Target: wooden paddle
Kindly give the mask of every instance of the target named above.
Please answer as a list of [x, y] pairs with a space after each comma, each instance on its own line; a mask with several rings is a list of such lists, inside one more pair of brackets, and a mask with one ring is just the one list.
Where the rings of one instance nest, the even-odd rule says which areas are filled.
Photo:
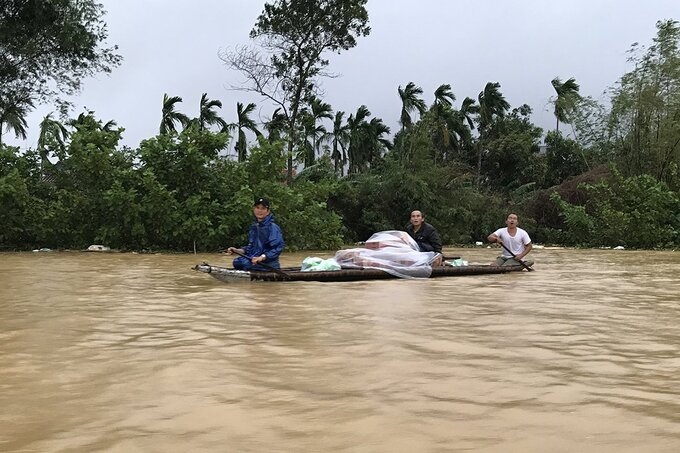
[[534, 271], [534, 269], [530, 267], [522, 260], [518, 259], [516, 255], [510, 250], [500, 241], [499, 242], [504, 249], [518, 262], [526, 269], [529, 271]]
[[[258, 264], [271, 270], [287, 278], [290, 278], [289, 274], [285, 272], [280, 269], [267, 264], [262, 262], [259, 262]], [[253, 259], [239, 252], [235, 249], [233, 249], [232, 252], [237, 255], [246, 259], [250, 260]], [[228, 252], [228, 249], [223, 250]]]

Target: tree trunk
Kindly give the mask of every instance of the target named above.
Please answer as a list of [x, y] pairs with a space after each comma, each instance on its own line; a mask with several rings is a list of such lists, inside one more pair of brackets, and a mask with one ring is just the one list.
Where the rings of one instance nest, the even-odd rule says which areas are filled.
[[288, 147], [287, 168], [287, 178], [286, 176], [287, 185], [290, 186], [292, 185], [293, 177], [293, 149], [294, 145], [292, 137], [289, 137]]
[[481, 173], [482, 157], [482, 153], [483, 149], [481, 140], [480, 142], [479, 140], [478, 145], [477, 167], [476, 182], [477, 187], [479, 187], [481, 182]]

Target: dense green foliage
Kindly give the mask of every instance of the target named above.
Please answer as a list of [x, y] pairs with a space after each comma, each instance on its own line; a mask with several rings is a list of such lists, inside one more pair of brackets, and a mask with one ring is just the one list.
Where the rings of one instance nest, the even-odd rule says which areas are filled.
[[674, 189], [680, 189], [680, 175], [678, 169], [680, 158], [680, 28], [676, 20], [657, 23], [658, 32], [653, 44], [645, 51], [634, 46], [632, 60], [636, 68], [622, 77], [618, 86], [614, 91], [611, 114], [609, 123], [612, 146], [620, 159], [621, 166], [627, 174], [640, 174], [645, 173], [667, 183]]
[[[482, 240], [500, 225], [510, 210], [519, 214], [521, 224], [535, 240], [582, 246], [667, 247], [680, 246], [680, 28], [675, 21], [659, 22], [655, 42], [648, 50], [634, 52], [635, 70], [623, 76], [612, 93], [611, 109], [579, 94], [575, 79], [552, 79], [556, 128], [546, 134], [532, 122], [529, 105], [510, 106], [497, 82], [487, 82], [476, 97], [465, 97], [459, 104], [450, 84], [443, 83], [429, 96], [412, 81], [394, 89], [402, 110], [393, 112], [401, 127], [392, 138], [385, 123], [362, 104], [353, 112], [336, 111], [314, 93], [314, 78], [329, 63], [320, 54], [351, 48], [368, 30], [363, 0], [278, 1], [266, 7], [252, 34], [265, 39], [276, 80], [286, 85], [277, 110], [261, 127], [250, 116], [257, 106], [238, 103], [233, 124], [220, 117], [221, 102], [202, 95], [199, 118], [190, 118], [178, 111], [179, 96], [163, 96], [159, 134], [144, 141], [135, 149], [118, 146], [123, 130], [110, 121], [104, 125], [91, 111], [63, 124], [48, 115], [42, 122], [37, 150], [25, 150], [0, 144], [0, 247], [21, 249], [38, 247], [81, 248], [96, 242], [123, 249], [215, 250], [245, 242], [254, 196], [268, 196], [289, 249], [333, 249], [347, 242], [362, 241], [378, 230], [403, 229], [412, 210], [421, 210], [448, 244], [468, 244]], [[296, 61], [288, 47], [299, 31], [291, 30], [288, 22], [312, 4], [337, 7], [333, 23], [314, 14], [304, 17], [314, 39]], [[0, 122], [12, 120], [14, 130], [25, 128], [24, 112], [15, 109]], [[559, 130], [559, 125], [570, 125], [571, 138]]]
[[[115, 52], [117, 47], [102, 47], [107, 37], [106, 25], [102, 19], [104, 13], [101, 5], [92, 0], [3, 0], [0, 4], [0, 135], [3, 127], [3, 115], [10, 109], [30, 110], [36, 103], [52, 99], [59, 94], [72, 94], [79, 91], [83, 79], [99, 72], [108, 72], [122, 60]], [[10, 122], [5, 121], [5, 125], [13, 129], [19, 137], [23, 134]]]
[[624, 177], [614, 168], [611, 181], [602, 181], [596, 184], [582, 184], [581, 188], [589, 195], [586, 205], [573, 205], [566, 202], [555, 192], [551, 197], [558, 207], [569, 229], [561, 236], [564, 243], [575, 245], [619, 245], [627, 247], [650, 248], [657, 246], [667, 246], [677, 243], [680, 233], [680, 197], [663, 183], [646, 174], [632, 177]]
[[0, 207], [1, 242], [4, 247], [19, 248], [44, 246], [67, 248], [83, 248], [94, 243], [103, 243], [118, 248], [191, 250], [195, 244], [199, 250], [215, 250], [227, 245], [240, 245], [246, 240], [247, 226], [251, 219], [250, 211], [254, 197], [265, 194], [273, 199], [272, 208], [291, 248], [337, 248], [343, 240], [341, 218], [326, 208], [326, 201], [336, 185], [331, 182], [315, 183], [301, 180], [293, 187], [285, 186], [285, 159], [282, 152], [282, 143], [270, 144], [264, 140], [252, 148], [248, 162], [237, 163], [218, 154], [228, 143], [229, 135], [190, 127], [177, 134], [162, 134], [142, 142], [137, 150], [116, 148], [122, 129], [107, 131], [91, 114], [78, 117], [58, 164], [42, 163], [36, 152], [20, 154], [18, 148], [0, 147]]

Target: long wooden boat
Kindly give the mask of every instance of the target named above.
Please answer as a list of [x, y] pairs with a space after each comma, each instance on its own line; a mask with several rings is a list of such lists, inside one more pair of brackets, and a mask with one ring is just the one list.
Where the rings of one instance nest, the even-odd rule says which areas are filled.
[[[302, 271], [298, 268], [282, 268], [278, 272], [270, 271], [245, 271], [211, 265], [207, 263], [195, 265], [194, 270], [208, 274], [217, 279], [225, 282], [248, 281], [299, 281], [332, 282], [389, 279], [399, 278], [379, 269], [359, 269], [347, 268], [331, 271]], [[451, 266], [443, 266], [433, 267], [430, 278], [448, 277], [472, 275], [493, 274], [499, 274], [524, 270], [521, 266], [471, 265], [457, 267]]]

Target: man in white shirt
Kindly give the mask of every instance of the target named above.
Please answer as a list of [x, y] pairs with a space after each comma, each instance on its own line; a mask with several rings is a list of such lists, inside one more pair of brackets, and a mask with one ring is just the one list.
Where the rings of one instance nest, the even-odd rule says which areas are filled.
[[[496, 260], [496, 265], [511, 266], [518, 266], [522, 265], [523, 258], [532, 250], [532, 242], [527, 232], [517, 226], [519, 222], [516, 214], [510, 213], [506, 220], [507, 228], [500, 228], [488, 236], [488, 241], [494, 243], [498, 243], [504, 246], [502, 254]], [[525, 267], [533, 265], [532, 261], [524, 261]]]

